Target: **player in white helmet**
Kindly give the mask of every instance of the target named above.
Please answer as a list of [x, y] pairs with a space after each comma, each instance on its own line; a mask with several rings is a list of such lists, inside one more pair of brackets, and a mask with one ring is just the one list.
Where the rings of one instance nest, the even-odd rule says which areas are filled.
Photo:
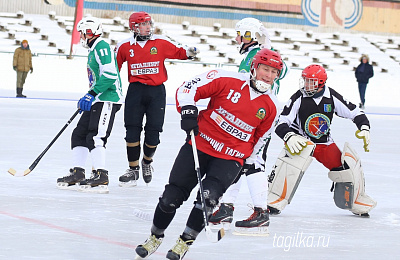
[[[114, 121], [115, 115], [121, 106], [122, 100], [122, 89], [120, 77], [114, 53], [109, 44], [101, 39], [102, 31], [102, 25], [99, 19], [92, 17], [85, 17], [77, 24], [77, 29], [80, 33], [82, 45], [89, 49], [87, 65], [84, 70], [87, 70], [89, 82], [89, 91], [78, 101], [78, 107], [83, 113], [74, 130], [71, 137], [71, 144], [73, 156], [73, 167], [70, 171], [70, 174], [62, 178], [57, 178], [57, 184], [59, 188], [64, 189], [76, 188], [79, 183], [79, 187], [82, 191], [103, 193], [108, 193], [108, 172], [105, 165], [106, 147], [107, 140], [111, 133]], [[90, 154], [92, 162], [92, 174], [90, 178], [85, 179], [85, 171], [86, 159]]]

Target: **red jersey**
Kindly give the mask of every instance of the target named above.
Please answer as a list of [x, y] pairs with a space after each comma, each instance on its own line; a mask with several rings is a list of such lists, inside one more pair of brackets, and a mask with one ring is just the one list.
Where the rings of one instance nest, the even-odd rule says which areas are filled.
[[246, 159], [246, 163], [255, 164], [256, 168], [262, 167], [264, 160], [262, 157], [262, 151], [265, 145], [265, 139], [270, 137], [274, 123], [277, 117], [276, 97], [270, 92], [262, 94], [255, 91], [250, 87], [250, 73], [243, 73], [233, 72], [216, 69], [197, 76], [183, 83], [177, 90], [176, 98], [178, 111], [185, 105], [193, 105], [200, 99], [210, 98], [207, 108], [199, 112], [198, 120], [199, 130], [199, 135], [196, 136], [197, 148], [201, 151], [215, 157], [230, 160], [235, 160], [243, 164], [243, 160]]
[[116, 56], [119, 69], [120, 71], [123, 63], [127, 60], [128, 64], [128, 82], [138, 82], [149, 85], [155, 86], [160, 85], [168, 79], [167, 73], [164, 62], [165, 59], [177, 59], [184, 60], [188, 58], [185, 49], [181, 47], [180, 48], [162, 36], [153, 35], [152, 38], [146, 41], [135, 41], [134, 37], [119, 42], [116, 48]]

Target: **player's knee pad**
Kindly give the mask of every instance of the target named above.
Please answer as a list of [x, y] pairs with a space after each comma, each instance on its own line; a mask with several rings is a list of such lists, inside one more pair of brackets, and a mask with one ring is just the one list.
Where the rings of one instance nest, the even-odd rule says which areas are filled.
[[159, 203], [160, 209], [167, 213], [171, 213], [173, 212], [181, 206], [186, 199], [182, 191], [176, 186], [169, 184], [167, 185], [166, 185], [165, 189], [162, 195], [159, 199]]
[[125, 139], [127, 143], [134, 143], [140, 141], [141, 133], [142, 129], [141, 127], [131, 126], [126, 126], [126, 135]]
[[293, 155], [284, 147], [279, 156], [268, 178], [268, 206], [275, 208], [282, 211], [291, 201], [301, 180], [304, 173], [311, 163], [313, 158], [312, 155], [315, 148], [315, 144], [309, 141], [304, 149], [298, 154]]
[[365, 193], [365, 183], [364, 174], [362, 169], [360, 160], [356, 152], [352, 149], [348, 143], [345, 144], [342, 154], [341, 160], [344, 165], [348, 166], [348, 169], [340, 170], [332, 170], [328, 173], [328, 177], [335, 183], [334, 200], [337, 207], [349, 210], [356, 214], [360, 214], [367, 213], [376, 206], [377, 203]]
[[150, 129], [145, 129], [145, 143], [152, 146], [157, 146], [160, 142], [159, 136], [161, 131]]

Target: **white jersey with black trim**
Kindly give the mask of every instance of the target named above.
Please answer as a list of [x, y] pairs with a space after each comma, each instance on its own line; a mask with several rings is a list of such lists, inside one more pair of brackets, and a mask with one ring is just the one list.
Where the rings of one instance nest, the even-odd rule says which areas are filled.
[[358, 129], [360, 129], [362, 125], [369, 125], [368, 119], [362, 110], [361, 112], [356, 105], [348, 101], [341, 95], [333, 89], [325, 86], [324, 94], [317, 98], [303, 96], [300, 90], [293, 94], [283, 109], [279, 117], [275, 131], [278, 136], [282, 138], [289, 132], [295, 132], [309, 139], [315, 143], [319, 144], [323, 143], [328, 145], [334, 142], [330, 134], [330, 126], [332, 122], [334, 113], [335, 114], [340, 117], [350, 119], [357, 125]]

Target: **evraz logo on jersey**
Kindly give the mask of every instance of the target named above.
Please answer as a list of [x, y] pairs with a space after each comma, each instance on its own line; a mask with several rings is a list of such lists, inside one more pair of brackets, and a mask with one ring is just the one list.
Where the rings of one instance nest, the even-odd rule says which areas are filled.
[[225, 120], [222, 116], [218, 114], [213, 111], [211, 115], [210, 114], [210, 118], [214, 120], [220, 128], [234, 137], [240, 140], [248, 142], [251, 136], [251, 134], [246, 133], [237, 128], [233, 126]]
[[305, 131], [308, 135], [317, 139], [318, 139], [322, 136], [327, 134], [329, 130], [330, 126], [330, 122], [329, 118], [325, 115], [323, 114], [317, 113], [308, 117], [305, 123]]

